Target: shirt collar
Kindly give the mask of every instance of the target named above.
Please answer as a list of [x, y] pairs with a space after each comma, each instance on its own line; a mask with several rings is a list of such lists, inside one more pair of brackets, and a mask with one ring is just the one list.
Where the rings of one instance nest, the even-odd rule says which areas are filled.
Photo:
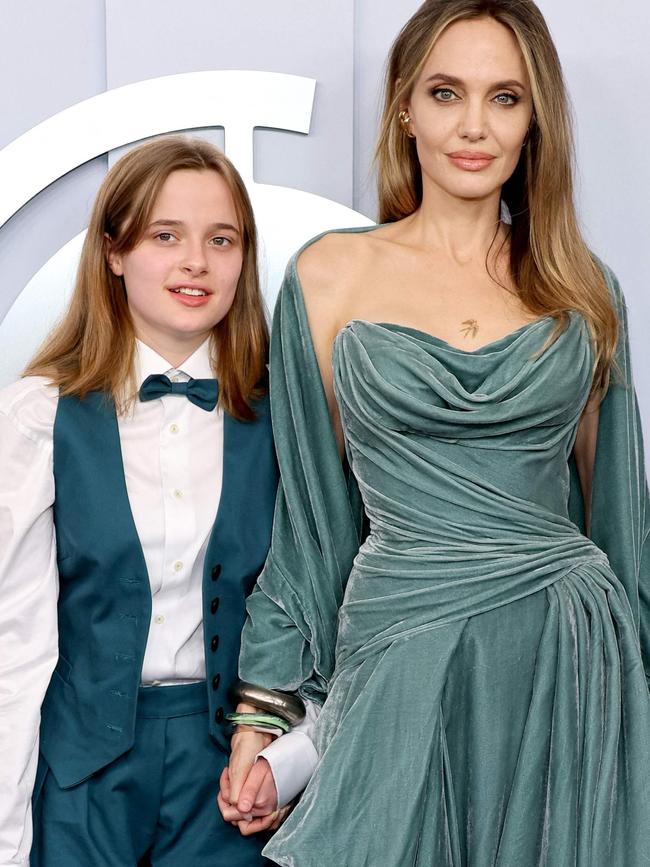
[[180, 367], [175, 368], [152, 348], [140, 340], [136, 338], [136, 356], [135, 361], [136, 381], [139, 388], [147, 377], [154, 374], [165, 374], [173, 372], [181, 372], [194, 379], [214, 378], [214, 373], [212, 369], [210, 348], [211, 340], [209, 336]]

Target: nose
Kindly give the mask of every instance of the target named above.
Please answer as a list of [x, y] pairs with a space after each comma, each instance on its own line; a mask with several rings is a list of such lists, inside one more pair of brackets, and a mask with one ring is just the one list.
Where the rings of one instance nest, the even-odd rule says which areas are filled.
[[181, 269], [184, 273], [194, 275], [201, 275], [206, 273], [208, 269], [208, 260], [203, 242], [199, 240], [194, 241], [188, 240], [183, 247], [183, 251], [182, 260], [180, 264]]
[[464, 106], [464, 109], [459, 120], [458, 136], [471, 142], [475, 142], [483, 140], [487, 137], [487, 125], [486, 108], [482, 99], [467, 99]]

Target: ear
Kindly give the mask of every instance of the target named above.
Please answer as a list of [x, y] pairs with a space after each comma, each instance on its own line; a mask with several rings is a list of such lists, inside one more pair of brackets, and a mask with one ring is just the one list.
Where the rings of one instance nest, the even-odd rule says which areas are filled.
[[114, 275], [119, 277], [123, 276], [122, 256], [114, 252], [112, 240], [106, 232], [104, 236], [105, 240], [106, 257], [109, 267]]
[[522, 147], [526, 147], [528, 145], [532, 131], [536, 128], [536, 118], [534, 113], [533, 113], [530, 120], [522, 145]]

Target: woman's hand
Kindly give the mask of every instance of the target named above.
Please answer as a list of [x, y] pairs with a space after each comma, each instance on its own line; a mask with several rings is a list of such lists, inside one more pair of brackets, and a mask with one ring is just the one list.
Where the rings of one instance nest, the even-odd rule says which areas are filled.
[[[271, 735], [257, 732], [245, 726], [239, 726], [232, 738], [230, 764], [223, 772], [220, 781], [220, 791], [217, 797], [217, 802], [224, 819], [238, 826], [243, 835], [248, 835], [269, 829], [276, 829], [287, 814], [291, 808], [277, 809], [277, 793], [271, 770], [267, 761], [263, 757], [256, 761], [256, 755], [273, 740]], [[241, 703], [237, 708], [237, 712], [242, 713], [256, 712], [257, 708]]]
[[[229, 768], [230, 788], [233, 806], [239, 799], [241, 789], [255, 761], [256, 755], [273, 741], [272, 735], [255, 731], [247, 726], [238, 726], [231, 740], [231, 754], [229, 762]], [[237, 707], [237, 713], [259, 713], [258, 708], [245, 703], [240, 703]]]

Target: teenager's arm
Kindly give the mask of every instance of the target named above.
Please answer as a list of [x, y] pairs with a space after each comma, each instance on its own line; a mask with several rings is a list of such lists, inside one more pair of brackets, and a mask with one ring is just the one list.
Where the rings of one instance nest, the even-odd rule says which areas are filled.
[[0, 866], [28, 865], [32, 837], [31, 800], [38, 760], [40, 709], [58, 655], [57, 608], [58, 579], [52, 509], [54, 494], [52, 463], [51, 428], [56, 402], [31, 389], [32, 383], [25, 381], [0, 393]]

